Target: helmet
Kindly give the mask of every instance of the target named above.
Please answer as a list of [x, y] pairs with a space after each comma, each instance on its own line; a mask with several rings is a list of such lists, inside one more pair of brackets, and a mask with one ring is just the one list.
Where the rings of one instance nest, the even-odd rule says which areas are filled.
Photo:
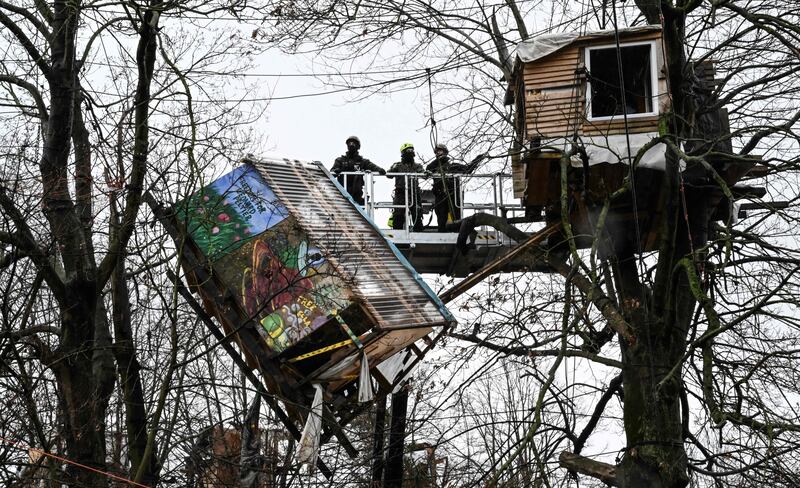
[[350, 141], [354, 141], [355, 142], [357, 147], [360, 148], [361, 146], [360, 140], [357, 136], [353, 135], [347, 138], [345, 142], [346, 142], [346, 144], [350, 142]]
[[413, 144], [409, 143], [405, 143], [401, 145], [400, 150], [401, 153], [405, 151], [407, 149], [414, 149], [414, 148]]
[[446, 154], [450, 153], [449, 152], [448, 149], [445, 144], [439, 143], [437, 145], [436, 143], [434, 150], [441, 150]]

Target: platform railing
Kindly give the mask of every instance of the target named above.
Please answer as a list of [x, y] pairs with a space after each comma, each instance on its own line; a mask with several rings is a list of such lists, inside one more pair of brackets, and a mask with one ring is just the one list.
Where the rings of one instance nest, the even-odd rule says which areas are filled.
[[[414, 233], [411, 208], [415, 205], [413, 193], [410, 188], [415, 180], [420, 187], [422, 218], [427, 214], [431, 214], [430, 219], [435, 221], [433, 214], [434, 201], [431, 192], [433, 181], [442, 177], [438, 174], [424, 173], [388, 173], [384, 175], [368, 172], [342, 172], [346, 186], [348, 179], [360, 175], [364, 177], [364, 195], [365, 201], [364, 210], [371, 219], [379, 223], [379, 227], [384, 227], [376, 218], [376, 212], [402, 210], [405, 215], [403, 230], [410, 233]], [[485, 174], [446, 174], [445, 178], [453, 178], [457, 180], [454, 205], [460, 209], [462, 218], [478, 212], [486, 212], [495, 215], [507, 215], [517, 213], [524, 213], [525, 209], [518, 201], [514, 202], [512, 176], [505, 173]], [[403, 204], [394, 204], [393, 193], [396, 178], [404, 178], [405, 196]], [[431, 232], [431, 226], [426, 226], [423, 231]], [[433, 229], [437, 225], [433, 222]]]

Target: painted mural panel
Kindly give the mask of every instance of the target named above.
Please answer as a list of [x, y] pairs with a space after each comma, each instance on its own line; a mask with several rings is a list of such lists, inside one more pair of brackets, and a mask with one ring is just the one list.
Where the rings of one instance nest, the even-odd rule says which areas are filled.
[[289, 214], [288, 210], [279, 202], [273, 191], [261, 178], [255, 169], [248, 165], [243, 165], [209, 184], [177, 206], [179, 221], [186, 223], [186, 228], [194, 241], [212, 262], [235, 250], [259, 234], [284, 220]]
[[245, 165], [229, 173], [205, 187], [178, 206], [180, 221], [184, 222], [191, 238], [213, 263], [214, 271], [234, 294], [245, 312], [260, 324], [259, 332], [267, 347], [277, 354], [284, 351], [327, 322], [332, 311], [347, 307], [349, 303], [349, 290], [318, 248], [307, 237], [295, 219], [279, 201], [272, 190], [251, 166]]

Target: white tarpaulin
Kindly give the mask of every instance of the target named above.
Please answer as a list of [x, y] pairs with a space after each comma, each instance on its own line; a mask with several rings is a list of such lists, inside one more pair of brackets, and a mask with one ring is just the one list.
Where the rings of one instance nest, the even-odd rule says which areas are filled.
[[323, 389], [320, 384], [314, 384], [315, 392], [314, 398], [299, 443], [297, 451], [297, 459], [298, 463], [308, 463], [312, 468], [315, 465], [319, 450], [321, 431], [322, 431]]
[[374, 399], [374, 395], [370, 373], [368, 358], [365, 352], [362, 350], [361, 357], [361, 364], [358, 385], [358, 399], [359, 403], [364, 403], [372, 401]]
[[558, 50], [570, 44], [579, 36], [576, 32], [570, 33], [559, 33], [540, 36], [521, 42], [517, 45], [517, 54], [522, 62], [531, 62], [553, 53]]
[[[535, 61], [555, 52], [564, 47], [570, 44], [579, 38], [586, 39], [609, 37], [616, 35], [613, 30], [588, 32], [580, 35], [576, 32], [564, 33], [557, 33], [542, 35], [521, 42], [516, 46], [517, 55], [521, 61], [525, 63]], [[641, 26], [618, 30], [621, 35], [658, 31], [662, 28], [659, 26]]]
[[[589, 166], [604, 163], [614, 164], [619, 163], [628, 163], [630, 157], [635, 157], [642, 148], [659, 135], [655, 133], [639, 133], [637, 134], [630, 134], [628, 139], [624, 134], [604, 136], [586, 137], [579, 138], [578, 144], [583, 145], [589, 157]], [[665, 162], [666, 144], [660, 143], [647, 150], [638, 163], [638, 167], [665, 170]], [[543, 141], [543, 145], [567, 151], [571, 149], [571, 141], [564, 138], [554, 140]], [[581, 166], [581, 160], [576, 156], [572, 162], [573, 166]], [[630, 154], [628, 149], [630, 143]]]

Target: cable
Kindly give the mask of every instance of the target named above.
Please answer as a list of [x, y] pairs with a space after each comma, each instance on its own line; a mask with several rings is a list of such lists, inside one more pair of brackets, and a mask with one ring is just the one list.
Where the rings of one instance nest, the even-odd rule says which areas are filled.
[[148, 486], [120, 476], [85, 465], [40, 449], [22, 445], [21, 443], [0, 437], [0, 441], [13, 448], [27, 452], [34, 452], [68, 464], [70, 464], [81, 468], [124, 483], [141, 488], [152, 488]]

